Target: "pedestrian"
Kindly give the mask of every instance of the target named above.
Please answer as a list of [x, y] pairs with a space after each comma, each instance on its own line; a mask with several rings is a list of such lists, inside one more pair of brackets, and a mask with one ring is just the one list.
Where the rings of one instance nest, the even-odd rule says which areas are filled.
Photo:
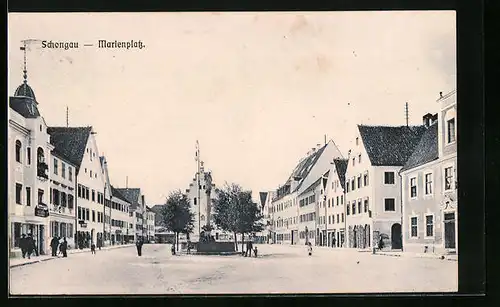
[[139, 238], [136, 242], [136, 244], [138, 256], [142, 256], [142, 249], [143, 243], [142, 238]]
[[334, 237], [332, 241], [333, 241], [333, 247], [336, 247], [336, 240]]
[[19, 242], [19, 246], [21, 249], [22, 253], [22, 257], [24, 258], [26, 257], [27, 249], [27, 243], [26, 245], [27, 239], [25, 234], [22, 234], [22, 235]]
[[63, 242], [61, 244], [61, 250], [63, 257], [67, 257], [67, 249], [68, 245], [67, 242], [66, 237], [63, 237]]
[[36, 240], [32, 237], [33, 247], [34, 255], [38, 257], [39, 255], [37, 244]]
[[175, 243], [173, 243], [171, 247], [171, 251], [172, 255], [175, 255], [176, 253], [175, 247]]
[[29, 234], [25, 242], [26, 246], [26, 250], [28, 258], [29, 260], [33, 252], [34, 242], [31, 234]]
[[57, 255], [57, 251], [59, 244], [59, 240], [57, 236], [54, 236], [51, 241], [50, 244], [52, 253], [51, 253], [53, 257], [56, 257]]
[[379, 241], [378, 248], [379, 246], [379, 250], [382, 250], [384, 247], [384, 242], [382, 236]]
[[[91, 253], [95, 255], [96, 253], [96, 246], [93, 242], [91, 245]], [[98, 244], [99, 246], [99, 243]]]
[[312, 256], [312, 246], [311, 242], [308, 242], [308, 255], [311, 256]]
[[191, 242], [189, 239], [187, 242], [187, 254], [191, 254]]
[[254, 248], [254, 255], [256, 259], [257, 257], [258, 251], [257, 246]]

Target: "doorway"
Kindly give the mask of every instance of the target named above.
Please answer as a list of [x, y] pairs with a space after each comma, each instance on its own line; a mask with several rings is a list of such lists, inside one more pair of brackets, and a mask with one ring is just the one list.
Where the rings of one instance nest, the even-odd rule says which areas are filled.
[[401, 228], [401, 224], [397, 223], [396, 223], [392, 225], [391, 230], [391, 248], [394, 249], [402, 249], [402, 239]]
[[40, 254], [43, 255], [45, 255], [45, 243], [44, 239], [45, 235], [45, 229], [44, 225], [40, 225], [39, 234], [39, 240], [38, 238], [39, 244]]
[[445, 248], [449, 249], [453, 249], [456, 248], [455, 233], [455, 213], [445, 213], [444, 216], [444, 226]]

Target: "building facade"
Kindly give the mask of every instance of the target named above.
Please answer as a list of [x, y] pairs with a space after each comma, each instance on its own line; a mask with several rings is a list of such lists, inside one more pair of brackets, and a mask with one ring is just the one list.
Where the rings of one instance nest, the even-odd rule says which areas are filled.
[[429, 127], [411, 157], [401, 171], [403, 182], [403, 219], [407, 225], [404, 229], [404, 250], [410, 252], [447, 254], [445, 253], [457, 253], [458, 247], [458, 226], [457, 215], [458, 203], [457, 198], [458, 180], [457, 175], [456, 118], [456, 90], [438, 98], [439, 111], [436, 115], [426, 114], [423, 118], [424, 124]]
[[346, 211], [348, 242], [348, 247], [362, 249], [376, 247], [381, 237], [385, 247], [392, 249], [402, 249], [401, 181], [398, 172], [404, 165], [415, 148], [426, 129], [424, 126], [368, 126], [358, 125], [355, 137], [355, 146], [349, 151], [346, 175]]
[[21, 252], [19, 246], [21, 236], [31, 234], [34, 239], [38, 254], [46, 254], [50, 248], [48, 242], [49, 228], [49, 197], [50, 183], [49, 178], [51, 153], [54, 147], [50, 143], [50, 137], [47, 131], [47, 126], [37, 107], [38, 103], [32, 89], [27, 83], [27, 75], [25, 70], [24, 82], [17, 88], [13, 97], [9, 97], [9, 104], [8, 113], [9, 117], [8, 130], [8, 194], [9, 238], [10, 254], [15, 257], [20, 256]]
[[145, 239], [146, 237], [146, 242], [151, 242], [155, 240], [155, 212], [151, 210], [151, 208], [147, 206], [146, 207], [145, 225], [146, 230]]
[[63, 237], [67, 239], [69, 249], [75, 248], [74, 232], [76, 223], [75, 214], [75, 195], [76, 167], [71, 162], [60, 156], [54, 151], [52, 154], [51, 165], [49, 201], [49, 207], [50, 211], [49, 220], [50, 225], [49, 242], [56, 236], [60, 241]]
[[146, 208], [145, 196], [143, 195], [140, 188], [115, 188], [127, 201], [130, 205], [129, 210], [129, 237], [134, 243], [139, 239], [145, 240], [146, 232], [146, 222], [145, 218]]
[[327, 234], [327, 246], [332, 247], [346, 247], [346, 225], [345, 212], [346, 208], [345, 203], [345, 174], [347, 167], [348, 159], [334, 159], [330, 170], [326, 187], [326, 203], [327, 208], [326, 212]]

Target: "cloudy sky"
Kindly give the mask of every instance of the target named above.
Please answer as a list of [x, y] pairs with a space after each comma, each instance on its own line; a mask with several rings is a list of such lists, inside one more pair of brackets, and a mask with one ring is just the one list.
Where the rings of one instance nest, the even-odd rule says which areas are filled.
[[[23, 39], [78, 42], [80, 48], [66, 50], [42, 49], [39, 41], [32, 44], [28, 56], [28, 79], [35, 92], [43, 116], [50, 126], [66, 126], [66, 106], [68, 106], [70, 126], [93, 126], [96, 131], [99, 152], [107, 156], [112, 184], [123, 188], [128, 175], [130, 187], [142, 187], [148, 204], [162, 203], [170, 190], [187, 188], [196, 170], [195, 141], [200, 140], [202, 160], [213, 173], [215, 183], [235, 182], [255, 192], [274, 189], [284, 182], [296, 164], [311, 148], [324, 141], [324, 134], [338, 145], [343, 154], [347, 154], [356, 124], [389, 125], [405, 125], [404, 104], [409, 103], [410, 124], [421, 124], [423, 114], [437, 112], [437, 99], [440, 91], [446, 92], [456, 88], [456, 49], [455, 12], [332, 12], [193, 13], [9, 14], [9, 95], [22, 81], [23, 54], [19, 48]], [[100, 49], [96, 47], [98, 39], [117, 40], [141, 40], [147, 48], [124, 50]], [[93, 43], [95, 47], [82, 47]]]

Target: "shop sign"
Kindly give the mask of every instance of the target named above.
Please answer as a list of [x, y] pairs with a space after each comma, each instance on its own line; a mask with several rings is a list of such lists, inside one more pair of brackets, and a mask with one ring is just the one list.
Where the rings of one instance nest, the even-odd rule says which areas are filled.
[[49, 209], [47, 205], [42, 203], [38, 203], [38, 204], [35, 208], [35, 216], [40, 217], [44, 217], [44, 218], [49, 216]]
[[81, 228], [87, 228], [87, 223], [82, 223], [80, 224]]

